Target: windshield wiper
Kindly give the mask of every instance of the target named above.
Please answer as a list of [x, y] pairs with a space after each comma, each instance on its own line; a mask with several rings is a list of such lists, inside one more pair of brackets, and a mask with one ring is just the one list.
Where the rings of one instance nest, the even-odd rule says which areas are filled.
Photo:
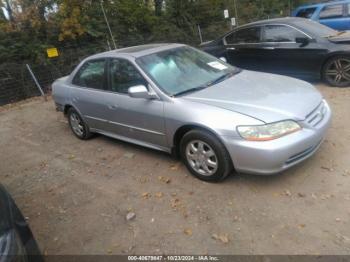
[[221, 82], [229, 78], [235, 74], [235, 72], [230, 72], [225, 74], [213, 81], [208, 83], [207, 86], [211, 86]]
[[207, 85], [202, 85], [204, 86], [200, 86], [186, 90], [180, 92], [173, 95], [175, 97], [186, 94], [190, 93], [204, 89], [208, 87]]
[[201, 90], [214, 85], [225, 80], [229, 78], [240, 71], [236, 70], [238, 71], [232, 71], [223, 75], [216, 79], [205, 84], [201, 86], [200, 86], [190, 89], [182, 91], [172, 96], [176, 97], [180, 95], [186, 94], [197, 91]]

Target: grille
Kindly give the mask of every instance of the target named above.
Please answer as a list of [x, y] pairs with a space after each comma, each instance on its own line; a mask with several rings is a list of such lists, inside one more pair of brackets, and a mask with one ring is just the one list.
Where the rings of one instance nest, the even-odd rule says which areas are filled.
[[324, 119], [326, 112], [327, 109], [323, 101], [322, 103], [315, 108], [310, 114], [306, 116], [306, 120], [307, 124], [311, 125], [311, 126], [315, 127]]

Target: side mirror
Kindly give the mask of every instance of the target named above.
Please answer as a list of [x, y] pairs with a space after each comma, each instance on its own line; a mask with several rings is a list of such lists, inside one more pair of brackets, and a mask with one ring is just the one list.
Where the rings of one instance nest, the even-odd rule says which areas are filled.
[[142, 85], [138, 85], [136, 86], [131, 87], [128, 89], [128, 93], [130, 97], [136, 98], [151, 99], [155, 99], [159, 97], [154, 93], [150, 93], [146, 87], [147, 86]]
[[309, 44], [310, 40], [309, 38], [305, 37], [297, 37], [295, 40], [295, 42], [301, 44], [303, 46], [305, 46]]

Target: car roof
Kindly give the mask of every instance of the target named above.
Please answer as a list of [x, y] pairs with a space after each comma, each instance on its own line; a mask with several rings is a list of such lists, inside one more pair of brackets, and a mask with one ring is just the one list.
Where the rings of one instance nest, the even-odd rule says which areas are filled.
[[158, 44], [148, 44], [117, 49], [101, 53], [88, 57], [90, 59], [94, 59], [106, 57], [115, 57], [128, 56], [136, 58], [155, 53], [179, 47], [185, 46], [187, 46], [183, 44], [171, 43], [160, 43]]
[[318, 3], [314, 3], [306, 4], [302, 5], [297, 8], [298, 10], [308, 8], [318, 7], [323, 6], [337, 4], [341, 4], [350, 3], [350, 0], [340, 0], [338, 1], [330, 1]]
[[277, 18], [273, 19], [261, 20], [247, 24], [244, 25], [238, 28], [242, 28], [251, 26], [256, 25], [273, 24], [279, 23], [284, 24], [289, 24], [294, 25], [295, 23], [308, 20], [308, 19], [296, 17], [286, 17], [282, 18]]

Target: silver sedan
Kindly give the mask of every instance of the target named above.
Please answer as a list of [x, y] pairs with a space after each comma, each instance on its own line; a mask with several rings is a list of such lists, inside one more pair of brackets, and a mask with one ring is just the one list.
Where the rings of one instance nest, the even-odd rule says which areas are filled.
[[210, 55], [191, 47], [180, 44], [158, 44], [125, 48], [99, 54], [86, 58], [70, 75], [57, 80], [53, 83], [53, 96], [57, 109], [67, 115], [72, 132], [80, 139], [87, 139], [95, 132], [118, 139], [159, 150], [180, 155], [190, 172], [198, 178], [208, 181], [218, 181], [230, 174], [234, 168], [238, 172], [261, 174], [273, 174], [278, 173], [304, 160], [314, 154], [321, 144], [324, 138], [331, 119], [331, 111], [327, 103], [313, 86], [305, 82], [287, 77], [238, 69]]

